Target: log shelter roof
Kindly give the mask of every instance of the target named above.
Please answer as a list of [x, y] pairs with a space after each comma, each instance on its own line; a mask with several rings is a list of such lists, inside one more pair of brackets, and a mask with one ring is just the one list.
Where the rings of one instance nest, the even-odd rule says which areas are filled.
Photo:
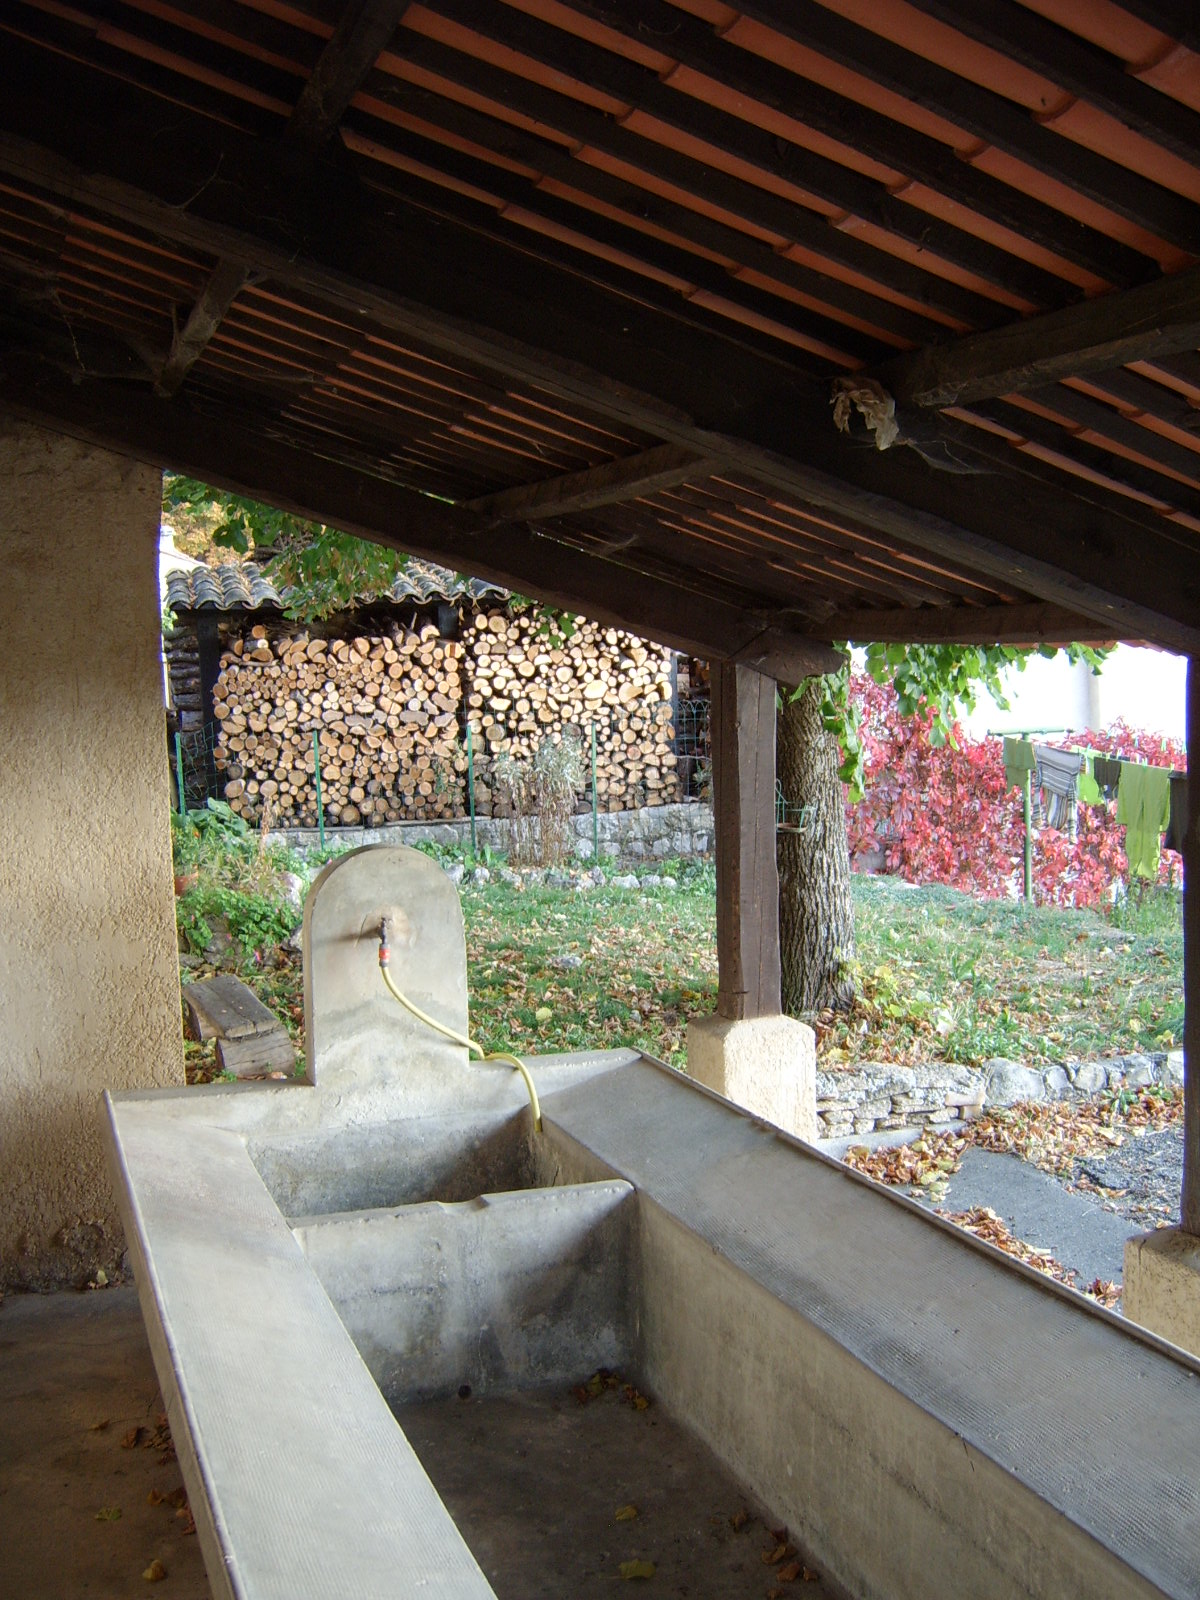
[[[194, 612], [241, 613], [263, 611], [282, 612], [297, 595], [293, 588], [278, 589], [271, 576], [253, 562], [226, 562], [213, 566], [205, 565], [171, 570], [166, 579], [166, 603], [172, 610], [189, 614]], [[440, 603], [457, 604], [503, 603], [510, 598], [508, 590], [474, 579], [465, 578], [435, 564], [414, 559], [409, 560], [385, 591], [360, 594], [357, 598], [360, 604], [424, 607]]]
[[4, 0], [0, 7], [0, 407], [712, 658], [735, 660], [789, 681], [831, 662], [834, 639], [1023, 642], [1124, 637], [1200, 651], [1200, 23], [1185, 0], [607, 0]]

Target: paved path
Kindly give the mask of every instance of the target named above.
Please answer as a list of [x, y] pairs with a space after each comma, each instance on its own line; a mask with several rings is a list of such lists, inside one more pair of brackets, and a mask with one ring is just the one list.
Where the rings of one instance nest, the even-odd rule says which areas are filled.
[[1049, 1251], [1063, 1266], [1076, 1270], [1079, 1286], [1090, 1285], [1095, 1279], [1122, 1282], [1124, 1242], [1138, 1229], [1124, 1216], [1105, 1210], [1098, 1202], [1068, 1190], [1054, 1178], [1014, 1156], [970, 1148], [964, 1152], [960, 1171], [952, 1175], [937, 1209], [944, 1213], [965, 1211], [977, 1206], [990, 1207], [1020, 1240]]

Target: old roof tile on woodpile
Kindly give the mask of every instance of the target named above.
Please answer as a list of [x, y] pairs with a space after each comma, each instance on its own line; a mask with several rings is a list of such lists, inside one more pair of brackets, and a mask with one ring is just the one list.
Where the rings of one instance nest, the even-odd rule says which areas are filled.
[[[293, 588], [277, 589], [258, 565], [249, 562], [171, 571], [167, 580], [167, 603], [176, 612], [215, 610], [225, 612], [271, 609], [282, 610], [297, 593]], [[361, 603], [426, 604], [508, 599], [508, 591], [481, 580], [465, 578], [435, 564], [410, 558], [405, 570], [399, 573], [386, 594], [363, 594], [358, 597]]]

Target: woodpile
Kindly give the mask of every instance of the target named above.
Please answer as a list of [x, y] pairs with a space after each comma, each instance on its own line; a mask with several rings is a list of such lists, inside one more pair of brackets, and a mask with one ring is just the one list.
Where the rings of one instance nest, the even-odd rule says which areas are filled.
[[467, 763], [460, 732], [462, 644], [440, 638], [437, 628], [428, 623], [415, 633], [396, 628], [391, 635], [332, 639], [286, 634], [274, 636], [261, 624], [223, 654], [214, 694], [214, 713], [218, 726], [215, 761], [224, 778], [224, 797], [238, 813], [255, 822], [267, 815], [277, 825], [315, 825], [314, 730], [319, 740], [321, 788], [327, 822], [344, 826], [463, 815], [465, 807], [464, 777]]
[[585, 758], [590, 758], [591, 726], [597, 729], [596, 787], [599, 809], [610, 811], [669, 802], [678, 797], [671, 711], [671, 653], [623, 632], [578, 619], [570, 637], [553, 638], [540, 629], [536, 614], [479, 613], [465, 630], [470, 676], [465, 705], [476, 742], [476, 804], [482, 814], [499, 807], [491, 772], [491, 760], [503, 753], [529, 758], [543, 738], [574, 731], [583, 741]]
[[319, 733], [322, 798], [328, 824], [350, 826], [463, 816], [467, 811], [465, 725], [471, 723], [476, 771], [476, 809], [481, 816], [505, 809], [491, 767], [501, 753], [529, 759], [543, 739], [574, 732], [590, 769], [592, 724], [597, 728], [597, 805], [607, 811], [671, 802], [679, 791], [672, 719], [671, 653], [621, 631], [578, 620], [569, 638], [552, 637], [539, 629], [537, 614], [492, 612], [463, 619], [463, 642], [443, 639], [431, 622], [411, 632], [398, 625], [386, 633], [326, 639], [259, 624], [224, 650], [214, 691], [215, 759], [225, 798], [246, 820], [283, 825], [316, 825], [313, 732]]

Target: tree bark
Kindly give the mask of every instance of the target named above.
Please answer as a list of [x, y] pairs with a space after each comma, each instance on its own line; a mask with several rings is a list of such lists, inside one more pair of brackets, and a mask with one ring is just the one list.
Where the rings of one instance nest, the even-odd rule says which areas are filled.
[[854, 988], [850, 966], [855, 950], [849, 862], [837, 741], [821, 723], [821, 683], [811, 679], [796, 700], [783, 691], [777, 736], [778, 777], [784, 799], [790, 807], [808, 806], [803, 832], [781, 830], [777, 838], [780, 891], [780, 934], [783, 1010], [792, 1016], [832, 1007], [846, 1008], [853, 1000]]

